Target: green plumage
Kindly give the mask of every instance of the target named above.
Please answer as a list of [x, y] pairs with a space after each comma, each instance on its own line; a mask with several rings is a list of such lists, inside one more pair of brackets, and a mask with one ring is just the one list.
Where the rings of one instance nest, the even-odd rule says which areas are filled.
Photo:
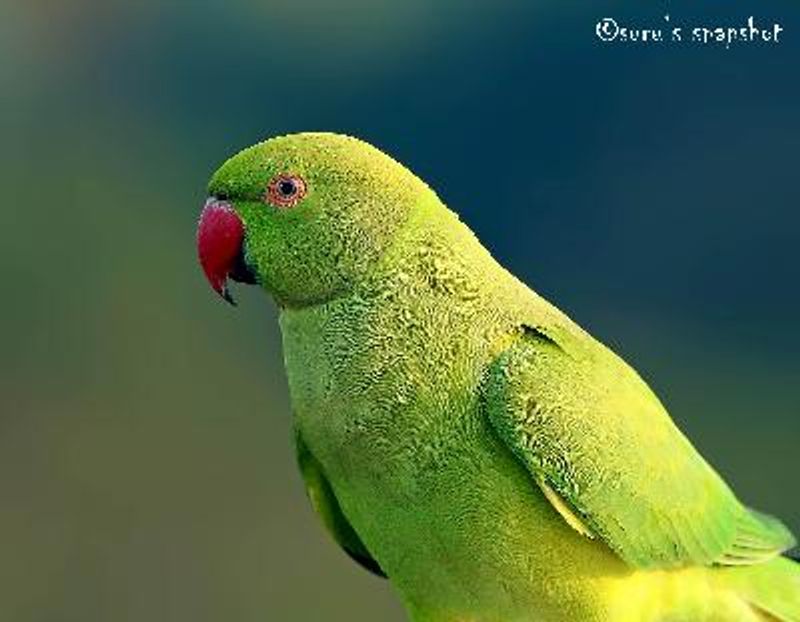
[[795, 544], [791, 533], [776, 520], [747, 510], [674, 425], [659, 401], [633, 370], [611, 352], [583, 334], [543, 327], [540, 332], [532, 327], [493, 363], [487, 384], [487, 412], [497, 431], [535, 478], [540, 477], [575, 508], [591, 529], [628, 563], [639, 568], [666, 568], [692, 564], [748, 565], [774, 556]]
[[[230, 159], [212, 178], [210, 192], [228, 196], [245, 225], [245, 257], [263, 286], [278, 301], [286, 367], [297, 431], [299, 462], [314, 506], [338, 543], [362, 564], [389, 576], [415, 620], [674, 621], [763, 620], [766, 613], [785, 621], [800, 621], [800, 566], [775, 557], [794, 543], [791, 533], [776, 519], [746, 509], [676, 427], [652, 392], [628, 365], [501, 267], [431, 189], [400, 165], [360, 140], [329, 134], [304, 134], [269, 140]], [[271, 178], [287, 172], [304, 178], [309, 194], [291, 209], [278, 209], [261, 200]]]
[[343, 514], [329, 483], [325, 477], [322, 467], [310, 453], [301, 437], [297, 433], [296, 440], [296, 453], [302, 476], [306, 485], [308, 495], [314, 509], [320, 517], [323, 523], [339, 545], [356, 561], [367, 569], [379, 576], [386, 577], [378, 564], [373, 558]]

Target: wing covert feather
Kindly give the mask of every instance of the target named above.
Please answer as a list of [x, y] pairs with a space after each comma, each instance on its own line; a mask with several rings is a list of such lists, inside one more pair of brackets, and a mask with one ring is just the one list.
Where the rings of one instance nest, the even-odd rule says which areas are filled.
[[[716, 564], [753, 564], [778, 554], [794, 545], [794, 537], [777, 519], [750, 510], [741, 504], [719, 475], [709, 466], [672, 421], [655, 395], [633, 370], [609, 350], [585, 334], [577, 336], [538, 328], [527, 329], [521, 337], [495, 360], [489, 371], [485, 392], [487, 414], [496, 431], [538, 482], [541, 478], [572, 507], [583, 525], [600, 537], [629, 564], [642, 568]], [[591, 339], [588, 346], [579, 337]]]

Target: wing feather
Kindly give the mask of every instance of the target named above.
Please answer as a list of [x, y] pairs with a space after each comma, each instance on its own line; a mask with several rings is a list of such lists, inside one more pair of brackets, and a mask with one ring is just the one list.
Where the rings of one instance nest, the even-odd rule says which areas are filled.
[[295, 433], [298, 464], [305, 483], [308, 496], [312, 506], [335, 541], [352, 559], [374, 574], [381, 577], [386, 578], [385, 574], [378, 563], [370, 553], [343, 513], [332, 489], [324, 474], [321, 466], [308, 449], [299, 433]]
[[734, 565], [758, 563], [792, 547], [796, 540], [779, 520], [746, 508], [673, 423], [663, 406], [641, 378], [615, 354], [583, 333], [580, 339], [538, 327], [528, 330], [492, 364], [486, 386], [486, 408], [489, 419], [501, 437], [545, 491], [545, 495], [571, 526], [599, 536], [630, 565], [643, 568], [717, 564]]

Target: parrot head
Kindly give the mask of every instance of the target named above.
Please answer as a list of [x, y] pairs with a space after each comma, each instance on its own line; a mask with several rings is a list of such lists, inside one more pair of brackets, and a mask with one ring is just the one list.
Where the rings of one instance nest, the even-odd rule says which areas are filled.
[[212, 177], [208, 187], [209, 195], [201, 214], [197, 232], [198, 257], [204, 272], [213, 289], [233, 304], [227, 280], [261, 285], [282, 306], [298, 307], [327, 301], [344, 294], [366, 276], [385, 251], [420, 199], [431, 190], [407, 169], [369, 144], [351, 137], [328, 133], [303, 133], [273, 138], [244, 150], [226, 161]]

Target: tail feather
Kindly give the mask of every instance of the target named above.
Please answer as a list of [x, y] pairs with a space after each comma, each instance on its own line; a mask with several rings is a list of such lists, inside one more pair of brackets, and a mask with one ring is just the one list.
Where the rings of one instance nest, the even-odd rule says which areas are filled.
[[800, 565], [793, 559], [779, 557], [768, 562], [754, 566], [722, 569], [720, 575], [725, 584], [756, 610], [767, 615], [766, 619], [782, 622], [800, 622]]

